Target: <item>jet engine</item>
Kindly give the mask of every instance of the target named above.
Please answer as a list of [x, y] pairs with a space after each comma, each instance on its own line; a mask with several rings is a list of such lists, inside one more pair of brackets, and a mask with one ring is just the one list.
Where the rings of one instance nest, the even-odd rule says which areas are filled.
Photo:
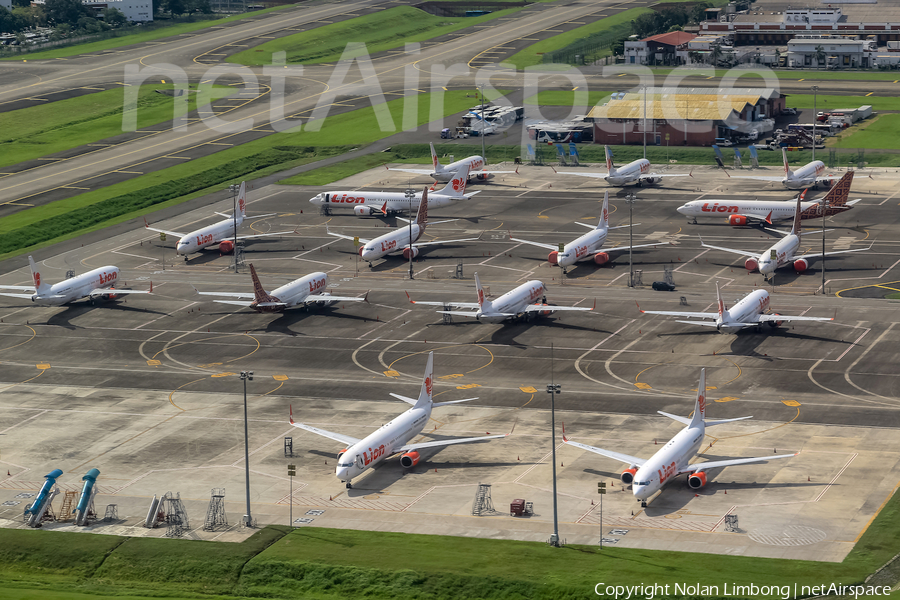
[[[773, 329], [778, 327], [782, 325], [784, 321], [768, 321], [768, 325]], [[772, 315], [776, 316], [780, 316], [779, 313], [772, 313]]]
[[662, 177], [660, 176], [653, 175], [642, 178], [641, 183], [643, 184], [656, 185], [662, 183]]
[[745, 268], [749, 271], [754, 271], [758, 269], [758, 263], [756, 259], [752, 258], [748, 258], [745, 262]]
[[411, 258], [414, 259], [419, 255], [419, 249], [414, 246], [410, 247], [403, 248], [402, 255], [405, 260], [410, 260], [410, 252], [411, 254]]
[[610, 257], [607, 253], [603, 252], [598, 252], [600, 253], [595, 254], [593, 258], [595, 264], [599, 265], [603, 265], [609, 262]]
[[734, 226], [744, 226], [748, 224], [748, 220], [746, 216], [742, 215], [730, 215], [727, 220], [728, 224]]
[[338, 452], [337, 457], [338, 461], [340, 461], [341, 457], [346, 453], [348, 449], [346, 448], [345, 448]]
[[220, 254], [226, 255], [234, 252], [234, 241], [230, 240], [224, 240], [219, 243], [219, 248]]
[[487, 180], [490, 175], [489, 173], [480, 173], [476, 175], [476, 179], [481, 180]]
[[558, 265], [558, 261], [557, 254], [558, 256], [558, 251], [552, 251], [548, 256], [548, 263], [552, 265]]
[[374, 210], [370, 207], [362, 205], [364, 206], [355, 206], [353, 210], [355, 215], [361, 217], [368, 216], [372, 216]]
[[706, 485], [707, 479], [705, 472], [699, 471], [701, 472], [696, 472], [689, 476], [688, 481], [688, 485], [693, 489], [699, 489]]
[[801, 273], [805, 271], [810, 266], [807, 260], [802, 258], [798, 258], [800, 259], [795, 260], [793, 265], [796, 272]]
[[[322, 300], [324, 301], [316, 301], [315, 304], [320, 307], [327, 307], [336, 304], [336, 301]], [[320, 295], [325, 296], [331, 296], [331, 293], [326, 291], [321, 293]]]
[[[554, 312], [551, 310], [543, 310], [539, 312], [538, 311], [538, 315], [545, 317], [549, 316]], [[550, 305], [545, 302], [540, 305], [542, 306], [549, 307]]]
[[365, 246], [361, 244], [358, 249], [358, 253], [361, 257], [364, 250]]
[[410, 468], [416, 466], [420, 460], [420, 456], [418, 452], [413, 451], [413, 452], [404, 453], [400, 458], [401, 465], [405, 468]]
[[623, 484], [629, 485], [634, 481], [634, 477], [638, 469], [632, 466], [622, 472], [620, 477]]

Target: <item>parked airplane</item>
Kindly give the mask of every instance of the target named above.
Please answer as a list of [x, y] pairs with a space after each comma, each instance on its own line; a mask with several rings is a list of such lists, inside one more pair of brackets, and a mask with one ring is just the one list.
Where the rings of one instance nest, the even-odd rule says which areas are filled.
[[651, 311], [642, 310], [638, 303], [638, 308], [641, 313], [685, 317], [696, 319], [711, 319], [713, 321], [675, 320], [679, 323], [712, 327], [723, 333], [733, 333], [747, 327], [756, 327], [759, 332], [763, 324], [768, 324], [772, 329], [776, 328], [786, 321], [833, 321], [834, 318], [798, 316], [786, 316], [779, 313], [767, 313], [770, 307], [770, 296], [766, 290], [757, 290], [750, 293], [738, 301], [731, 309], [727, 309], [721, 295], [717, 281], [716, 286], [718, 312]]
[[[245, 218], [252, 219], [270, 216], [274, 213], [250, 217], [246, 217], [245, 213], [246, 201], [246, 193], [245, 182], [242, 182], [237, 200], [238, 214], [230, 216], [222, 213], [215, 213], [227, 219], [188, 233], [182, 233], [150, 227], [145, 218], [145, 228], [149, 230], [175, 236], [179, 239], [176, 246], [176, 253], [184, 256], [186, 261], [188, 254], [196, 253], [209, 246], [218, 244], [220, 252], [227, 254], [234, 251], [235, 230], [240, 227]], [[284, 232], [269, 233], [254, 235], [238, 235], [236, 240], [244, 240], [290, 234], [295, 231], [282, 231]]]
[[763, 181], [780, 182], [788, 189], [818, 188], [819, 184], [823, 184], [827, 187], [833, 185], [837, 178], [833, 176], [819, 177], [825, 171], [825, 166], [823, 162], [818, 160], [810, 162], [796, 171], [791, 170], [789, 166], [786, 149], [782, 148], [784, 167], [784, 177], [771, 176], [733, 176], [729, 175], [727, 170], [725, 171], [728, 176], [732, 178], [751, 179]]
[[[768, 249], [761, 253], [733, 249], [709, 245], [701, 242], [701, 246], [748, 257], [745, 263], [745, 268], [749, 271], [759, 270], [767, 281], [776, 269], [792, 263], [796, 273], [802, 273], [808, 268], [811, 260], [820, 257], [868, 250], [872, 247], [836, 251], [825, 253], [808, 253], [801, 256], [795, 256], [801, 242], [801, 201], [798, 196], [792, 230], [788, 233], [775, 230], [769, 230], [785, 237]], [[826, 196], [826, 202], [830, 202], [832, 194], [840, 191], [832, 188]]]
[[[780, 201], [735, 200], [695, 200], [681, 206], [676, 210], [681, 214], [693, 219], [693, 223], [697, 223], [697, 217], [716, 217], [725, 216], [728, 224], [735, 226], [774, 224], [774, 222], [793, 219], [796, 211], [794, 200]], [[851, 210], [861, 199], [847, 201], [854, 172], [849, 170], [831, 189], [838, 190], [834, 200], [828, 203], [825, 209], [825, 216], [831, 216]], [[822, 217], [824, 196], [808, 202], [802, 201], [806, 191], [801, 194], [801, 220]]]
[[630, 465], [621, 473], [621, 480], [625, 485], [632, 484], [633, 494], [645, 507], [647, 499], [661, 489], [664, 484], [674, 477], [685, 473], [689, 474], [687, 482], [691, 489], [701, 489], [707, 482], [707, 470], [749, 463], [764, 463], [770, 460], [793, 457], [799, 453], [751, 458], [732, 459], [689, 464], [696, 455], [703, 442], [706, 427], [753, 418], [745, 417], [712, 421], [705, 421], [706, 400], [705, 368], [701, 370], [699, 386], [692, 418], [681, 417], [661, 411], [656, 412], [686, 425], [686, 426], [649, 459], [644, 459], [571, 441], [566, 436], [563, 429], [563, 441], [568, 444]]
[[390, 254], [402, 253], [404, 259], [409, 260], [418, 256], [422, 247], [443, 244], [472, 241], [480, 238], [472, 238], [424, 242], [418, 242], [427, 227], [428, 197], [428, 191], [426, 187], [421, 196], [416, 220], [407, 226], [403, 226], [391, 232], [371, 240], [364, 239], [328, 231], [329, 235], [362, 243], [359, 249], [360, 257], [372, 266], [373, 261]]
[[104, 266], [51, 285], [43, 281], [40, 271], [32, 256], [28, 257], [34, 283], [33, 286], [0, 285], [0, 289], [7, 289], [29, 291], [31, 293], [8, 293], [0, 292], [1, 296], [28, 299], [37, 304], [58, 306], [86, 297], [92, 301], [96, 298], [109, 299], [115, 299], [121, 294], [147, 294], [152, 293], [152, 281], [148, 291], [114, 288], [121, 274], [117, 266]]
[[294, 426], [348, 445], [337, 454], [338, 462], [335, 473], [340, 480], [346, 483], [346, 488], [352, 488], [352, 479], [397, 453], [401, 453], [400, 464], [405, 468], [414, 467], [420, 460], [419, 450], [458, 444], [473, 443], [506, 437], [510, 434], [489, 435], [471, 438], [460, 438], [414, 443], [407, 443], [420, 434], [428, 422], [433, 408], [465, 402], [478, 399], [472, 398], [437, 403], [433, 403], [433, 352], [430, 351], [419, 396], [415, 399], [393, 393], [389, 394], [414, 406], [364, 438], [360, 439], [295, 422], [291, 411], [290, 423]]
[[327, 274], [323, 272], [316, 272], [293, 281], [275, 289], [270, 294], [265, 291], [259, 280], [254, 267], [251, 262], [250, 269], [254, 289], [253, 293], [203, 292], [195, 290], [200, 295], [234, 297], [242, 300], [217, 300], [213, 302], [248, 307], [260, 313], [280, 312], [292, 307], [316, 305], [323, 307], [330, 306], [338, 302], [348, 302], [367, 301], [368, 292], [364, 297], [342, 296], [335, 296], [326, 291], [328, 282]]
[[620, 187], [630, 184], [634, 184], [638, 186], [649, 185], [655, 185], [661, 183], [663, 177], [675, 177], [692, 176], [692, 173], [684, 174], [661, 174], [650, 172], [651, 164], [647, 159], [638, 159], [619, 168], [614, 168], [612, 153], [609, 146], [604, 145], [608, 174], [577, 172], [557, 172], [561, 174], [576, 175], [593, 178], [604, 179], [611, 185]]
[[414, 301], [410, 298], [410, 303], [425, 305], [459, 307], [457, 308], [478, 309], [474, 311], [442, 310], [437, 312], [451, 315], [473, 317], [480, 322], [491, 323], [499, 323], [506, 320], [518, 318], [525, 318], [529, 319], [535, 316], [547, 316], [557, 311], [591, 311], [595, 308], [548, 305], [543, 294], [546, 289], [543, 283], [538, 280], [529, 281], [506, 293], [493, 301], [485, 299], [485, 294], [476, 271], [474, 275], [478, 301], [474, 303], [458, 302], [448, 302]]
[[[355, 215], [360, 216], [385, 215], [405, 211], [412, 214], [421, 199], [421, 194], [417, 193], [408, 197], [405, 193], [400, 192], [337, 191], [339, 192], [323, 192], [310, 199], [310, 203], [330, 209], [341, 208], [352, 208]], [[478, 191], [465, 195], [468, 177], [468, 167], [463, 166], [446, 186], [437, 192], [430, 194], [428, 204], [431, 209], [447, 206], [462, 200], [470, 200]]]
[[597, 227], [577, 222], [575, 223], [593, 230], [564, 245], [563, 251], [559, 253], [559, 245], [548, 244], [510, 237], [511, 240], [551, 250], [547, 260], [552, 265], [560, 266], [565, 274], [569, 267], [577, 262], [591, 260], [598, 265], [606, 264], [610, 259], [610, 253], [625, 251], [631, 249], [662, 245], [664, 242], [610, 248], [605, 251], [600, 251], [604, 244], [609, 230], [629, 226], [623, 226], [611, 228], [608, 225], [608, 190], [605, 194], [600, 218]]
[[485, 180], [496, 174], [516, 173], [519, 171], [488, 171], [484, 169], [485, 161], [481, 156], [475, 155], [453, 162], [446, 166], [441, 164], [432, 142], [430, 145], [433, 169], [423, 169], [391, 167], [387, 170], [427, 175], [438, 182], [450, 182], [463, 167], [468, 167], [468, 176], [481, 180]]

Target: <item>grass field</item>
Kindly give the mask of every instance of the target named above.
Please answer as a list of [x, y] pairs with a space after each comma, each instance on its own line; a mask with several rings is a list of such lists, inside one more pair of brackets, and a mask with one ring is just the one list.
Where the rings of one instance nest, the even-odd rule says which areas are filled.
[[[769, 71], [780, 79], [796, 81], [809, 81], [811, 86], [817, 80], [881, 81], [900, 81], [900, 72], [885, 72], [876, 70], [868, 71], [808, 71], [789, 69], [777, 69], [771, 70], [763, 65], [757, 65], [761, 71]], [[749, 72], [742, 76], [743, 68], [727, 69], [716, 68], [714, 72], [715, 77], [733, 76], [753, 78], [761, 78], [760, 75]], [[683, 68], [651, 68], [652, 72], [657, 75], [667, 75], [676, 71], [680, 74], [690, 74], [691, 68], [681, 67]], [[872, 91], [862, 88], [860, 91]]]
[[[45, 156], [122, 134], [122, 118], [124, 99], [124, 88], [105, 91], [4, 113], [4, 125], [0, 133], [0, 143], [5, 147], [0, 162], [0, 166], [6, 166]], [[175, 100], [172, 96], [159, 93], [155, 90], [172, 90], [173, 84], [144, 84], [139, 92], [137, 104], [138, 110], [137, 125], [139, 129], [172, 120]], [[188, 111], [235, 93], [236, 89], [228, 86], [203, 87], [200, 91], [188, 95]], [[178, 116], [185, 114], [185, 110], [179, 110]], [[198, 86], [194, 85], [190, 88], [196, 90]]]
[[[819, 94], [815, 99], [815, 106], [818, 111], [824, 111], [842, 108], [855, 108], [866, 105], [871, 105], [875, 111], [900, 111], [900, 97], [894, 96], [836, 96]], [[792, 107], [807, 109], [813, 109], [814, 99], [813, 94], [790, 94], [787, 98], [787, 104]]]
[[249, 13], [222, 18], [222, 19], [175, 24], [169, 27], [155, 28], [148, 31], [138, 31], [129, 35], [55, 49], [30, 53], [19, 56], [5, 57], [0, 60], [13, 61], [52, 59], [62, 58], [112, 49], [178, 35], [237, 21], [248, 17], [286, 8], [292, 5], [285, 5], [260, 10]]
[[[250, 175], [257, 177], [350, 151], [352, 147], [335, 144], [341, 140], [354, 139], [358, 148], [394, 133], [379, 130], [374, 109], [369, 107], [326, 119], [320, 131], [275, 134], [259, 140], [240, 145], [160, 171], [139, 176], [124, 182], [55, 202], [51, 204], [24, 210], [4, 218], [0, 223], [0, 258], [67, 239], [142, 215], [225, 187]], [[457, 113], [471, 106], [475, 91], [450, 91], [443, 94], [443, 115]], [[429, 113], [431, 94], [422, 94], [415, 97], [418, 109], [417, 124], [421, 125], [437, 118]], [[386, 106], [396, 125], [401, 122], [405, 99], [389, 101]]]
[[348, 42], [365, 42], [369, 54], [402, 47], [407, 43], [420, 42], [517, 12], [518, 8], [502, 10], [484, 16], [463, 18], [437, 17], [410, 6], [398, 6], [386, 10], [277, 39], [228, 57], [227, 62], [255, 66], [272, 64], [272, 53], [282, 51], [286, 52], [286, 62], [294, 64], [312, 64], [333, 62], [339, 60]]
[[604, 18], [572, 30], [546, 39], [531, 45], [504, 61], [514, 64], [518, 70], [531, 66], [542, 64], [542, 55], [565, 47], [587, 36], [604, 31], [621, 24], [626, 23], [642, 14], [653, 12], [649, 9], [643, 8], [633, 8], [613, 16]]
[[857, 131], [850, 130], [849, 134], [843, 133], [836, 138], [832, 138], [834, 146], [842, 148], [889, 149], [900, 149], [900, 114], [885, 114], [876, 116], [870, 123], [864, 123], [865, 127]]
[[81, 591], [110, 596], [121, 594], [140, 596], [224, 598], [232, 596], [278, 598], [347, 598], [441, 600], [509, 599], [562, 600], [592, 597], [595, 583], [614, 585], [695, 583], [721, 585], [724, 580], [737, 585], [815, 585], [837, 582], [847, 585], [859, 583], [896, 555], [896, 540], [900, 532], [900, 496], [894, 495], [842, 563], [830, 563], [632, 549], [574, 545], [557, 548], [534, 542], [312, 528], [266, 527], [240, 544], [38, 531], [0, 529], [0, 595], [11, 598], [80, 600]]

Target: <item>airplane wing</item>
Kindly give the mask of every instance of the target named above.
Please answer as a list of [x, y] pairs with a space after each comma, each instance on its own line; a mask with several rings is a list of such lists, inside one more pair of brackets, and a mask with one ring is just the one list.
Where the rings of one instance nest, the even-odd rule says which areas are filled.
[[593, 255], [603, 252], [607, 253], [619, 251], [626, 251], [632, 249], [657, 246], [662, 245], [668, 245], [670, 242], [658, 242], [660, 243], [643, 244], [639, 245], [627, 246], [620, 246], [605, 248], [600, 248], [588, 254]]
[[702, 318], [715, 319], [718, 317], [718, 313], [707, 312], [692, 312], [670, 311], [647, 311], [640, 309], [638, 304], [639, 312], [646, 314], [654, 314], [672, 316], [676, 316], [694, 318]]
[[529, 244], [538, 247], [551, 250], [558, 250], [559, 245], [549, 244], [532, 241], [521, 239], [514, 238], [510, 238], [511, 242], [512, 241]]
[[[240, 240], [252, 239], [256, 238], [267, 237], [297, 233], [294, 231], [285, 231], [281, 232], [275, 232], [255, 235], [243, 236], [238, 236], [237, 239]], [[233, 239], [232, 237], [228, 239]]]
[[337, 433], [295, 422], [292, 416], [292, 408], [291, 411], [290, 423], [294, 426], [330, 439], [346, 444], [350, 446], [360, 441], [361, 440], [347, 435]]
[[595, 307], [586, 307], [564, 306], [536, 304], [531, 304], [525, 308], [524, 312], [540, 312], [549, 311], [553, 312], [560, 311], [593, 311]]
[[395, 452], [407, 452], [421, 449], [439, 447], [450, 445], [481, 442], [486, 440], [506, 437], [510, 434], [501, 434], [478, 437], [470, 438], [463, 438], [447, 440], [442, 440], [427, 442], [408, 444], [396, 450]]
[[237, 298], [254, 299], [256, 294], [252, 293], [236, 293], [214, 292], [201, 292], [197, 291], [196, 293], [199, 295], [220, 296]]
[[152, 227], [148, 226], [150, 225], [145, 225], [145, 228], [152, 231], [169, 235], [176, 236], [179, 238], [183, 237], [186, 234]]
[[692, 177], [692, 173], [686, 174], [667, 174], [653, 173], [651, 174], [641, 175], [638, 179], [642, 181], [648, 179], [652, 179], [658, 177], [673, 177], [688, 176]]
[[844, 250], [822, 253], [795, 255], [794, 259], [795, 258], [811, 259], [820, 258], [823, 256], [829, 257], [834, 255], [855, 252], [871, 250], [872, 246], [870, 245], [869, 247], [863, 248]]
[[339, 296], [316, 294], [309, 295], [305, 298], [305, 302], [328, 301], [337, 301], [344, 302], [351, 301], [349, 302], [363, 301], [368, 302], [367, 298], [368, 292], [362, 297]]
[[760, 254], [760, 252], [755, 252], [739, 250], [709, 245], [703, 243], [701, 237], [701, 246], [708, 248], [714, 249], [744, 256], [757, 258]]
[[599, 173], [577, 172], [555, 172], [558, 174], [577, 175], [591, 178], [604, 179], [608, 177], [608, 173]]
[[435, 306], [448, 306], [462, 308], [476, 309], [480, 308], [479, 304], [474, 302], [447, 302], [425, 301], [412, 301], [407, 292], [407, 296], [410, 303], [417, 304]]
[[465, 238], [467, 239], [443, 240], [439, 240], [421, 243], [417, 242], [413, 244], [416, 247], [423, 247], [425, 246], [436, 245], [454, 243], [470, 241], [475, 241], [481, 238]]
[[623, 462], [632, 465], [642, 466], [647, 461], [644, 459], [617, 452], [602, 449], [572, 441], [567, 439], [564, 433], [563, 438], [564, 443], [580, 448], [584, 450]]
[[799, 453], [779, 455], [772, 456], [714, 461], [692, 464], [679, 471], [678, 474], [689, 473], [693, 473], [709, 469], [718, 468], [743, 464], [767, 462], [770, 460], [794, 457]]
[[220, 303], [239, 306], [248, 307], [252, 305], [251, 301], [227, 300], [215, 300], [214, 303]]
[[749, 179], [764, 181], [777, 182], [781, 182], [784, 180], [784, 176], [729, 176], [730, 178]]
[[410, 173], [427, 175], [431, 176], [434, 172], [434, 168], [428, 169], [402, 168], [391, 167], [387, 167], [387, 170], [394, 171], [406, 172]]
[[[477, 317], [482, 314], [478, 311], [436, 311], [437, 313], [459, 316], [471, 317], [473, 318]], [[491, 313], [491, 316], [497, 316], [514, 317], [518, 315], [512, 313]]]
[[768, 314], [760, 314], [757, 319], [761, 322], [792, 321], [833, 321], [833, 318], [798, 316], [792, 316]]
[[[334, 236], [339, 238], [346, 239], [351, 241], [355, 241], [354, 236], [350, 236], [343, 234], [332, 232], [326, 227], [326, 231], [328, 235]], [[367, 244], [372, 240], [361, 238], [361, 237], [357, 240], [362, 244]]]
[[470, 175], [482, 175], [503, 174], [509, 174], [514, 173], [518, 174], [518, 171], [495, 171], [479, 170], [481, 171], [470, 172]]
[[760, 324], [757, 322], [727, 322], [721, 323], [709, 321], [695, 321], [677, 320], [674, 322], [694, 325], [712, 327], [752, 327]]
[[111, 288], [98, 288], [91, 290], [88, 296], [92, 297], [105, 294], [147, 294], [151, 293], [150, 291], [140, 290], [134, 290]]
[[0, 296], [27, 299], [32, 299], [34, 294], [14, 293], [4, 292], [0, 292]]

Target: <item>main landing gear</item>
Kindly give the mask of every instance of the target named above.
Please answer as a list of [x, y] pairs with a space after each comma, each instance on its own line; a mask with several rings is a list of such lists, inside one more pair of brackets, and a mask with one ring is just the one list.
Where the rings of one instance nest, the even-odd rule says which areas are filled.
[[346, 485], [346, 489], [352, 489], [352, 483], [348, 481], [345, 485]]
[[641, 506], [642, 508], [646, 508], [647, 507], [647, 503], [645, 499], [644, 501], [641, 501]]

